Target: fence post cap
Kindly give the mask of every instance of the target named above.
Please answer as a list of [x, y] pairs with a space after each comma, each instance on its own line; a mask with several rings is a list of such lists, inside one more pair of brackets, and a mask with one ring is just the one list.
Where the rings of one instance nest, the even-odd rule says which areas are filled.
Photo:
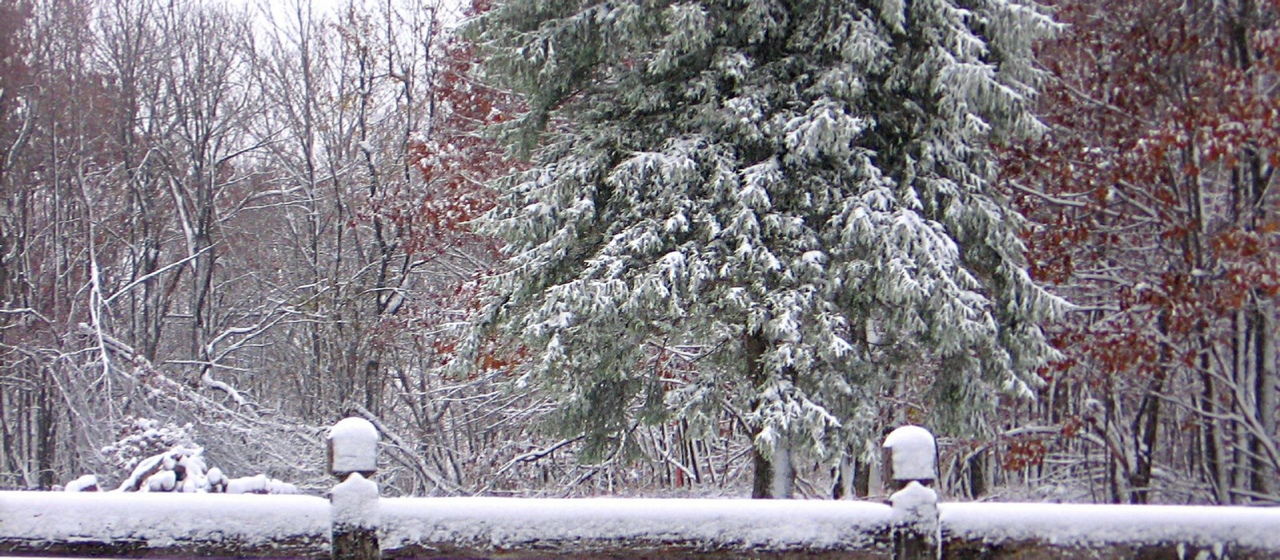
[[349, 417], [338, 422], [330, 428], [327, 436], [331, 473], [340, 479], [345, 479], [348, 474], [360, 473], [365, 477], [372, 476], [377, 469], [377, 443], [380, 436], [372, 423], [365, 419], [356, 417]]
[[883, 447], [890, 450], [892, 455], [892, 479], [896, 481], [919, 481], [927, 485], [937, 479], [936, 461], [937, 451], [935, 438], [929, 430], [919, 426], [907, 425], [893, 430], [885, 439]]

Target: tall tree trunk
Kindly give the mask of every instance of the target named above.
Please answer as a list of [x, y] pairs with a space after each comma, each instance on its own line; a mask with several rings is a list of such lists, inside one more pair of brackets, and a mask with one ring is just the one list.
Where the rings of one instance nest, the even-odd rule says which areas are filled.
[[[752, 499], [783, 499], [792, 497], [794, 474], [789, 439], [785, 434], [780, 438], [771, 453], [764, 453], [757, 439], [763, 428], [758, 425], [752, 425], [749, 430], [752, 441], [752, 460], [753, 466]], [[749, 370], [748, 378], [753, 385], [752, 390], [757, 390], [765, 381], [763, 359], [768, 343], [763, 334], [754, 333], [747, 336], [745, 344]], [[750, 403], [753, 410], [761, 404], [757, 398]]]
[[[4, 154], [0, 152], [0, 193], [4, 193], [4, 200], [0, 204], [0, 307], [9, 308], [9, 268], [11, 259], [4, 257], [10, 254], [9, 247], [11, 243], [7, 235], [8, 227], [8, 219], [11, 214], [10, 192], [5, 182]], [[9, 389], [8, 384], [0, 384], [0, 488], [6, 483], [3, 474], [17, 472], [17, 465], [12, 436], [8, 422], [9, 406], [6, 402], [6, 396]], [[0, 371], [8, 375], [9, 366], [8, 362], [9, 350], [1, 350], [6, 347], [6, 335], [10, 321], [9, 314], [0, 314]]]
[[760, 433], [754, 428], [750, 434], [753, 440], [752, 453], [753, 476], [752, 487], [752, 499], [764, 499], [773, 498], [773, 479], [775, 475], [772, 463], [754, 442], [755, 438]]
[[[1134, 420], [1134, 455], [1135, 463], [1130, 478], [1130, 504], [1147, 504], [1150, 500], [1149, 494], [1158, 435], [1161, 397], [1168, 368], [1173, 359], [1173, 349], [1167, 344], [1162, 344], [1160, 363], [1143, 396]], [[1159, 329], [1162, 334], [1168, 335], [1167, 314], [1160, 314]]]
[[1159, 426], [1160, 398], [1165, 376], [1162, 368], [1160, 373], [1150, 383], [1147, 394], [1143, 397], [1135, 423], [1135, 460], [1134, 471], [1130, 477], [1130, 504], [1146, 504], [1150, 502], [1149, 490], [1151, 481]]
[[1255, 339], [1253, 346], [1255, 353], [1255, 411], [1261, 433], [1251, 437], [1252, 475], [1251, 485], [1253, 492], [1259, 495], [1275, 495], [1275, 478], [1280, 475], [1280, 465], [1276, 465], [1277, 457], [1270, 455], [1269, 446], [1273, 450], [1277, 440], [1276, 399], [1277, 385], [1276, 356], [1273, 334], [1274, 326], [1269, 314], [1270, 306], [1260, 301], [1253, 314], [1254, 326], [1253, 332]]
[[56, 478], [55, 466], [56, 448], [56, 411], [54, 407], [55, 399], [51, 392], [53, 383], [46, 368], [41, 377], [42, 382], [38, 391], [38, 399], [36, 425], [36, 461], [38, 486], [42, 489], [50, 489], [55, 484]]
[[856, 476], [855, 470], [858, 463], [850, 450], [846, 449], [842, 455], [835, 469], [835, 473], [832, 489], [832, 496], [834, 500], [851, 499], [854, 497]]
[[1200, 428], [1203, 448], [1202, 453], [1202, 462], [1204, 474], [1212, 489], [1216, 503], [1225, 504], [1231, 501], [1230, 483], [1227, 474], [1228, 469], [1225, 455], [1224, 434], [1221, 422], [1216, 419], [1215, 415], [1219, 408], [1215, 388], [1215, 382], [1210, 371], [1211, 365], [1208, 354], [1208, 342], [1201, 338], [1202, 355], [1200, 365], [1202, 389], [1199, 406], [1202, 412], [1200, 419]]
[[364, 394], [364, 407], [375, 415], [381, 415], [380, 407], [382, 400], [382, 383], [380, 365], [379, 361], [370, 359], [366, 362], [364, 373]]

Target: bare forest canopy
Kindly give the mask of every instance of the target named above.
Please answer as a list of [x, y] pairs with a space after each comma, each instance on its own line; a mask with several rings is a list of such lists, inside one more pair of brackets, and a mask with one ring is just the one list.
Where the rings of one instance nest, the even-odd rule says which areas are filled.
[[[569, 397], [547, 384], [526, 384], [520, 369], [540, 351], [497, 338], [480, 340], [469, 328], [489, 297], [487, 279], [511, 270], [504, 244], [469, 227], [503, 200], [494, 185], [529, 166], [493, 142], [485, 127], [559, 110], [480, 80], [487, 52], [453, 33], [458, 7], [440, 0], [355, 1], [325, 12], [302, 0], [271, 10], [203, 0], [19, 0], [0, 6], [0, 486], [49, 489], [91, 472], [112, 488], [144, 458], [180, 446], [201, 446], [209, 460], [231, 473], [264, 473], [310, 491], [328, 487], [321, 459], [326, 426], [350, 413], [373, 420], [383, 437], [383, 492], [395, 495], [746, 495], [752, 492], [753, 411], [728, 399], [714, 407], [653, 412], [639, 393], [615, 403], [624, 430], [603, 440], [565, 429], [556, 411]], [[975, 420], [939, 439], [941, 491], [948, 496], [1084, 502], [1275, 503], [1280, 500], [1277, 363], [1280, 221], [1273, 171], [1280, 161], [1280, 4], [1259, 1], [1049, 0], [1039, 3], [1062, 27], [1036, 47], [1039, 96], [1026, 98], [1045, 128], [1040, 136], [998, 146], [997, 200], [1025, 216], [1018, 229], [1030, 278], [1076, 306], [1043, 331], [1062, 356], [1030, 373], [1029, 396], [992, 392]], [[932, 422], [939, 402], [928, 388], [950, 364], [885, 344], [873, 351], [889, 373], [867, 398], [871, 413], [840, 420], [876, 437], [895, 425]], [[795, 495], [815, 498], [876, 494], [879, 448], [837, 446], [794, 457]], [[659, 393], [680, 391], [717, 366], [712, 347], [655, 333], [643, 342], [641, 367]], [[888, 0], [848, 2], [869, 18], [888, 18]], [[1024, 5], [1012, 0], [909, 4]], [[596, 90], [560, 92], [565, 107]], [[862, 343], [875, 348], [878, 326], [867, 324]], [[993, 65], [1007, 52], [983, 53]], [[478, 1], [463, 18], [490, 7]]]

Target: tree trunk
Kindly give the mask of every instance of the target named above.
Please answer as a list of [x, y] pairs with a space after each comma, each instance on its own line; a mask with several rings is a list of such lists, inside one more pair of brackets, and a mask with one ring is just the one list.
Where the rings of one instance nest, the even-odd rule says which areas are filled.
[[851, 499], [854, 497], [854, 482], [856, 478], [855, 468], [857, 463], [851, 454], [846, 449], [846, 453], [842, 455], [836, 470], [833, 485], [833, 491], [832, 496], [834, 500]]
[[1269, 456], [1267, 443], [1262, 438], [1272, 438], [1271, 444], [1276, 443], [1277, 432], [1276, 411], [1276, 396], [1277, 386], [1276, 357], [1273, 336], [1273, 327], [1266, 303], [1260, 302], [1254, 314], [1254, 330], [1255, 342], [1253, 346], [1256, 360], [1255, 369], [1255, 410], [1262, 435], [1251, 438], [1252, 466], [1253, 477], [1251, 484], [1253, 492], [1260, 495], [1272, 495], [1276, 490], [1274, 480], [1280, 473], [1280, 465], [1276, 464], [1277, 457]]
[[[771, 461], [763, 455], [758, 446], [753, 443], [752, 452], [753, 475], [752, 490], [752, 499], [765, 499], [772, 498], [771, 492], [773, 483], [774, 474]], [[753, 440], [758, 433], [753, 431], [752, 435]]]
[[[761, 426], [755, 425], [750, 427], [750, 435], [752, 439], [752, 456], [753, 468], [752, 499], [766, 499], [791, 498], [794, 475], [794, 470], [791, 463], [790, 443], [785, 434], [777, 443], [772, 453], [767, 454], [762, 451], [758, 438], [762, 430]], [[745, 343], [749, 373], [748, 378], [751, 382], [755, 391], [765, 382], [763, 359], [768, 344], [762, 333], [754, 333], [747, 336]], [[761, 404], [758, 398], [751, 401], [753, 410]]]
[[1202, 461], [1204, 473], [1213, 491], [1215, 499], [1218, 504], [1230, 503], [1231, 495], [1227, 471], [1222, 424], [1213, 417], [1218, 408], [1213, 379], [1208, 368], [1213, 367], [1209, 364], [1207, 355], [1201, 358], [1201, 380], [1203, 388], [1200, 400], [1200, 407], [1203, 411], [1200, 421], [1203, 446]]
[[1134, 471], [1130, 478], [1130, 504], [1147, 504], [1150, 500], [1149, 489], [1152, 477], [1159, 426], [1160, 398], [1166, 374], [1163, 366], [1151, 381], [1147, 393], [1143, 398], [1135, 422], [1135, 460]]
[[370, 411], [375, 415], [381, 415], [382, 389], [380, 375], [380, 363], [376, 360], [368, 360], [365, 365], [365, 408]]
[[37, 434], [37, 449], [36, 453], [37, 469], [37, 477], [39, 488], [47, 490], [53, 487], [56, 481], [55, 463], [56, 443], [56, 412], [54, 408], [55, 397], [50, 393], [53, 383], [47, 370], [42, 375], [42, 382], [39, 390], [36, 425]]

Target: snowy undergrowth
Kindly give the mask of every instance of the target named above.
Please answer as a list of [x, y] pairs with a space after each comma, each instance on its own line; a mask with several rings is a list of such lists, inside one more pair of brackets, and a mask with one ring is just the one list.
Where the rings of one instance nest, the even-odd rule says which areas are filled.
[[[299, 490], [292, 484], [274, 479], [263, 474], [237, 478], [228, 478], [219, 467], [209, 467], [204, 454], [204, 448], [195, 444], [190, 434], [191, 424], [179, 426], [146, 418], [132, 418], [122, 438], [100, 450], [109, 463], [129, 471], [114, 490], [118, 492], [154, 492], [256, 494], [296, 494]], [[69, 492], [91, 492], [102, 490], [98, 475], [87, 474], [67, 483], [64, 489]]]

